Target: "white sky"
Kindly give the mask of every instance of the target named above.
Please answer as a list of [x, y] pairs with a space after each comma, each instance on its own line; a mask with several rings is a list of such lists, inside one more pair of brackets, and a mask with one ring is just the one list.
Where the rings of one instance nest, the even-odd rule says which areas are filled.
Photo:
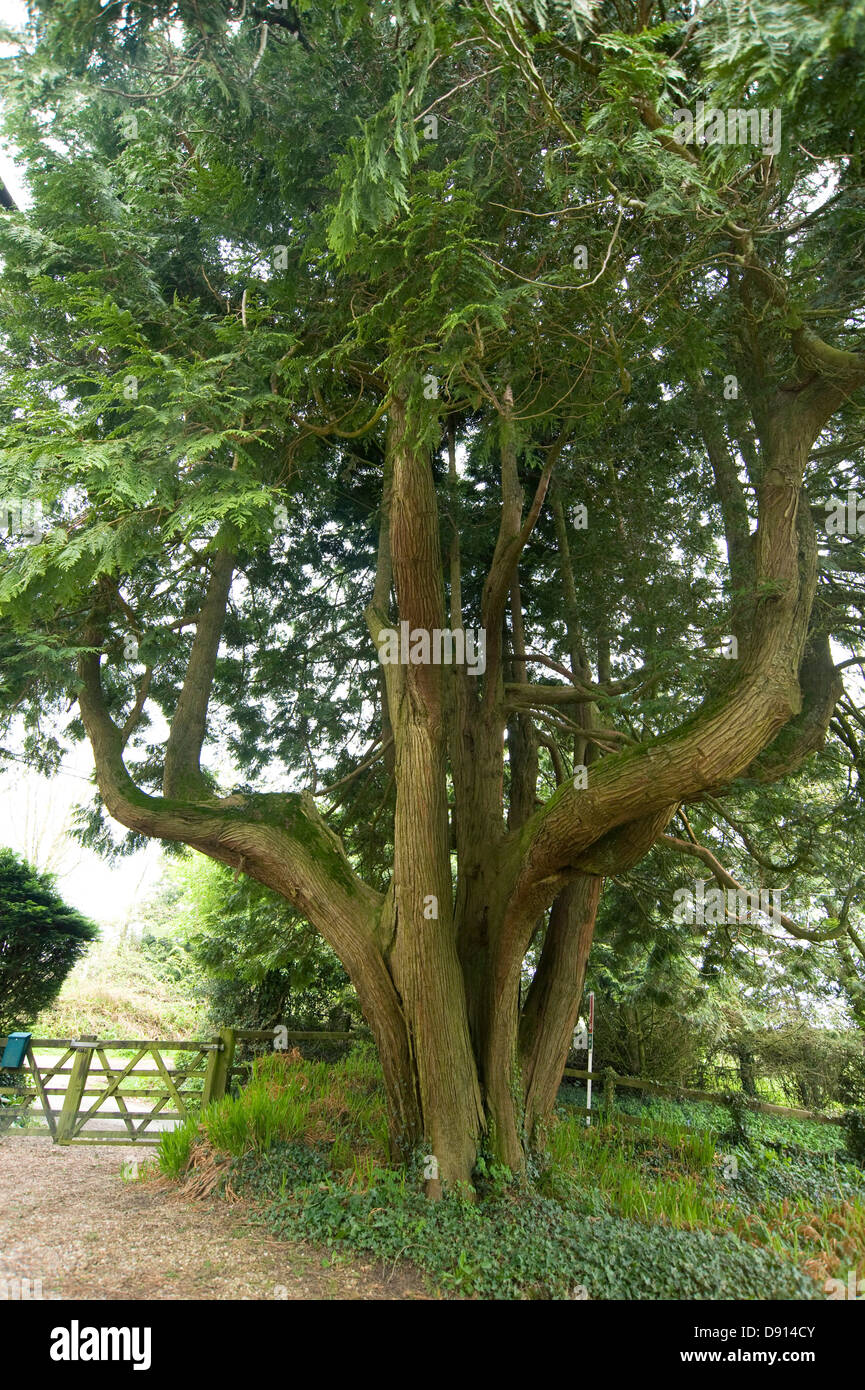
[[[20, 205], [27, 205], [21, 171], [16, 167], [8, 144], [0, 143], [0, 174], [9, 191]], [[0, 0], [0, 26], [11, 27], [23, 27], [27, 18], [26, 5], [20, 0]], [[0, 57], [9, 55], [15, 51], [13, 46], [0, 44]]]
[[[0, 845], [13, 849], [38, 868], [57, 873], [57, 889], [67, 902], [103, 927], [107, 936], [124, 924], [132, 909], [141, 902], [161, 876], [162, 847], [155, 841], [139, 852], [112, 865], [91, 850], [81, 847], [67, 834], [74, 806], [88, 803], [93, 792], [90, 780], [93, 764], [89, 747], [80, 745], [65, 756], [61, 770], [50, 781], [22, 763], [4, 763], [0, 776]], [[14, 739], [9, 742], [10, 751], [16, 751]]]

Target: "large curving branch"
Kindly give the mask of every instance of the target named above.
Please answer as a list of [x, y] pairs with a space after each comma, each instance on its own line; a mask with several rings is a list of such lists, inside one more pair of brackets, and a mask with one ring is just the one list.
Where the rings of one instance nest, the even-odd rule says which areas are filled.
[[123, 757], [123, 731], [116, 725], [107, 708], [100, 678], [98, 633], [93, 626], [86, 632], [89, 648], [79, 658], [79, 709], [94, 755], [97, 785], [108, 812], [124, 827], [148, 836], [180, 842], [247, 874], [282, 895], [317, 927], [346, 963], [361, 951], [362, 941], [373, 942], [384, 897], [357, 877], [337, 836], [326, 825], [309, 793], [177, 799], [151, 796], [141, 791], [127, 770]]
[[801, 707], [798, 673], [807, 635], [816, 576], [814, 534], [797, 523], [801, 482], [812, 439], [791, 424], [789, 411], [786, 420], [776, 421], [776, 434], [759, 500], [759, 523], [754, 545], [757, 592], [751, 620], [747, 653], [730, 687], [677, 729], [646, 746], [602, 759], [590, 768], [587, 788], [561, 787], [510, 844], [518, 865], [513, 883], [517, 894], [576, 865], [591, 845], [614, 829], [729, 783], [750, 765]]
[[389, 1121], [393, 1143], [414, 1134], [416, 1104], [405, 1062], [409, 1047], [406, 1021], [401, 1002], [385, 961], [388, 931], [385, 898], [356, 875], [340, 841], [319, 814], [310, 793], [209, 798], [199, 803], [147, 796], [135, 784], [123, 762], [123, 734], [109, 715], [101, 685], [98, 622], [93, 622], [84, 635], [88, 646], [79, 659], [79, 709], [93, 750], [99, 789], [109, 814], [126, 827], [149, 836], [181, 842], [244, 873], [281, 895], [316, 927], [341, 960], [356, 988], [361, 1008], [375, 1036], [394, 1101]]

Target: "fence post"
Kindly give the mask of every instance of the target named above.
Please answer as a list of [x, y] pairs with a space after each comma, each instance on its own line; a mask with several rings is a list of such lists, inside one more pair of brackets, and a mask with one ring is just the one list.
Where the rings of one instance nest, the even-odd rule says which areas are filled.
[[[76, 1049], [60, 1115], [58, 1119], [55, 1143], [66, 1144], [70, 1143], [74, 1134], [79, 1110], [82, 1105], [94, 1047]], [[78, 1041], [96, 1043], [97, 1039], [94, 1035], [86, 1035]]]
[[235, 1029], [222, 1027], [219, 1031], [219, 1047], [209, 1052], [202, 1096], [202, 1107], [206, 1106], [212, 1101], [223, 1098], [226, 1092], [233, 1063], [236, 1042]]
[[608, 1124], [612, 1122], [615, 1104], [616, 1072], [612, 1067], [607, 1067], [604, 1073], [604, 1096], [605, 1120]]

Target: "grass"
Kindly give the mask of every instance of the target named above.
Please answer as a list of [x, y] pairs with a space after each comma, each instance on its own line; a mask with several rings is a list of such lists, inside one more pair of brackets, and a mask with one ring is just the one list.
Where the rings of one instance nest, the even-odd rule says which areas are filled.
[[190, 1194], [215, 1191], [251, 1197], [269, 1228], [290, 1239], [308, 1239], [327, 1246], [334, 1258], [362, 1254], [393, 1262], [408, 1258], [426, 1273], [433, 1292], [483, 1298], [805, 1299], [821, 1297], [826, 1278], [865, 1277], [865, 1173], [848, 1159], [839, 1129], [773, 1117], [755, 1117], [737, 1143], [730, 1142], [730, 1113], [721, 1106], [628, 1098], [610, 1126], [598, 1115], [590, 1129], [568, 1100], [582, 1100], [566, 1087], [544, 1153], [529, 1176], [519, 1179], [482, 1157], [476, 1175], [477, 1201], [454, 1196], [433, 1204], [422, 1195], [422, 1158], [402, 1169], [389, 1165], [385, 1108], [378, 1065], [372, 1048], [359, 1047], [337, 1064], [306, 1061], [296, 1051], [257, 1059], [249, 1085], [239, 1095], [219, 1102], [161, 1141], [159, 1165], [164, 1176], [184, 1181]]
[[568, 1115], [569, 1106], [560, 1107], [560, 1119], [551, 1136], [552, 1165], [547, 1182], [573, 1200], [580, 1191], [590, 1190], [605, 1210], [682, 1229], [727, 1231], [793, 1259], [816, 1278], [865, 1276], [865, 1173], [848, 1158], [840, 1129], [782, 1117], [754, 1115], [748, 1119], [746, 1143], [729, 1143], [729, 1113], [722, 1107], [632, 1099], [613, 1126], [585, 1128], [579, 1115]]
[[332, 1168], [354, 1175], [358, 1182], [388, 1159], [387, 1120], [377, 1061], [371, 1047], [357, 1047], [339, 1065], [305, 1060], [297, 1049], [270, 1054], [255, 1060], [250, 1080], [237, 1097], [227, 1097], [208, 1106], [199, 1116], [164, 1137], [159, 1156], [164, 1174], [176, 1178], [187, 1169], [194, 1144], [202, 1139], [211, 1149], [234, 1158], [267, 1151], [276, 1143], [301, 1142], [313, 1148], [329, 1146]]

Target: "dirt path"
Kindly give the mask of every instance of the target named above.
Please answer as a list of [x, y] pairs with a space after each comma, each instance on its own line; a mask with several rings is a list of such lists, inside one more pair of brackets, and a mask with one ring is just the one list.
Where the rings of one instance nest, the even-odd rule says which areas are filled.
[[0, 1140], [0, 1280], [41, 1279], [43, 1298], [110, 1300], [125, 1299], [194, 1300], [425, 1299], [428, 1295], [418, 1274], [355, 1262], [323, 1268], [326, 1253], [311, 1246], [280, 1241], [250, 1224], [245, 1203], [229, 1204], [216, 1198], [192, 1204], [149, 1184], [124, 1181], [119, 1172], [122, 1162], [149, 1157], [151, 1150], [129, 1147], [56, 1146], [47, 1138], [27, 1136]]

